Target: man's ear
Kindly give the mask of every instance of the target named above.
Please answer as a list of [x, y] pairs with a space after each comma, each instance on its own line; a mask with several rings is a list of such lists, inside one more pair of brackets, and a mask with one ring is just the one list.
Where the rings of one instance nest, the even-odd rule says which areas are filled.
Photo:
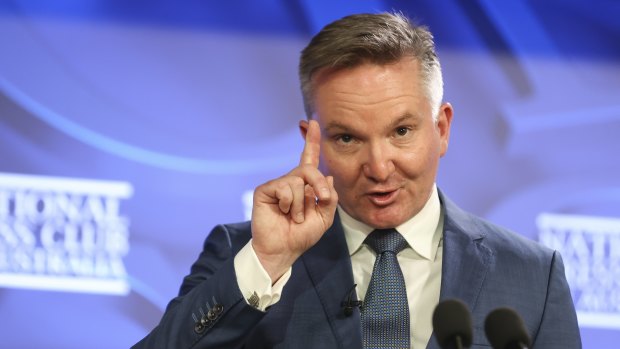
[[300, 120], [299, 123], [299, 129], [303, 140], [305, 141], [309, 126], [309, 122], [306, 120]]
[[439, 133], [440, 141], [440, 156], [444, 156], [448, 149], [449, 140], [451, 124], [453, 116], [453, 109], [450, 103], [445, 103], [441, 105], [438, 116], [437, 124], [437, 128]]

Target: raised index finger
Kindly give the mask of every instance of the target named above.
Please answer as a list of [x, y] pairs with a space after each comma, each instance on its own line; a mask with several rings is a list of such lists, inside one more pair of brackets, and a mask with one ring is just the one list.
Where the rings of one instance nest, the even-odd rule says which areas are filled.
[[310, 165], [314, 167], [318, 168], [319, 163], [320, 147], [320, 139], [321, 137], [319, 123], [315, 120], [310, 120], [308, 124], [307, 132], [306, 132], [304, 149], [303, 149], [300, 160], [300, 165]]

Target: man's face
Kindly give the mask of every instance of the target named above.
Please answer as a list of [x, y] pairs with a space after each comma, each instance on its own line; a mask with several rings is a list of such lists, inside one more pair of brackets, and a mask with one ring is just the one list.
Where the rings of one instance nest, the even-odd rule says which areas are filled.
[[[334, 185], [339, 197], [339, 204], [352, 217], [375, 228], [389, 228], [397, 226], [417, 214], [429, 198], [436, 176], [439, 159], [447, 151], [452, 110], [448, 103], [440, 107], [437, 123], [433, 119], [430, 104], [421, 87], [418, 64], [414, 59], [406, 58], [392, 64], [378, 65], [369, 63], [350, 69], [319, 72], [313, 79], [315, 91], [314, 101], [315, 111], [314, 117], [321, 127], [321, 150], [320, 167], [323, 173], [334, 177]], [[307, 123], [303, 121], [300, 125], [303, 135], [307, 129]]]

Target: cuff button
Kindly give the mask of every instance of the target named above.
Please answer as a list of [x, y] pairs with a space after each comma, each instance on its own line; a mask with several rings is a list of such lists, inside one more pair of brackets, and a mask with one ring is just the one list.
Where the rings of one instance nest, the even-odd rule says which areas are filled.
[[199, 334], [203, 333], [206, 328], [201, 322], [197, 322], [195, 325], [194, 330], [197, 334]]
[[207, 319], [211, 321], [215, 320], [217, 318], [217, 314], [213, 311], [213, 308], [211, 311], [210, 309], [206, 315]]

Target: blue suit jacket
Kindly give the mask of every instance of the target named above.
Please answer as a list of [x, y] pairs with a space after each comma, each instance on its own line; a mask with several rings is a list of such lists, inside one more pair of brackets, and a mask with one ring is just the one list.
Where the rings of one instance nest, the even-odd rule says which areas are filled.
[[[237, 285], [233, 264], [234, 255], [250, 240], [250, 223], [217, 226], [206, 239], [203, 251], [182, 284], [179, 296], [171, 301], [159, 325], [135, 347], [140, 348], [361, 348], [361, 327], [359, 310], [355, 308], [352, 315], [346, 317], [340, 304], [354, 284], [350, 259], [340, 221], [338, 217], [319, 242], [298, 259], [292, 267], [292, 275], [284, 289], [281, 300], [265, 312], [258, 311], [247, 304]], [[564, 273], [563, 263], [558, 253], [466, 213], [440, 194], [444, 212], [443, 255], [440, 300], [458, 298], [468, 305], [472, 312], [474, 331], [474, 348], [490, 347], [484, 333], [484, 320], [489, 312], [500, 306], [512, 307], [521, 315], [533, 341], [533, 348], [546, 349], [582, 348], [573, 304]], [[433, 334], [427, 347], [440, 349]]]

